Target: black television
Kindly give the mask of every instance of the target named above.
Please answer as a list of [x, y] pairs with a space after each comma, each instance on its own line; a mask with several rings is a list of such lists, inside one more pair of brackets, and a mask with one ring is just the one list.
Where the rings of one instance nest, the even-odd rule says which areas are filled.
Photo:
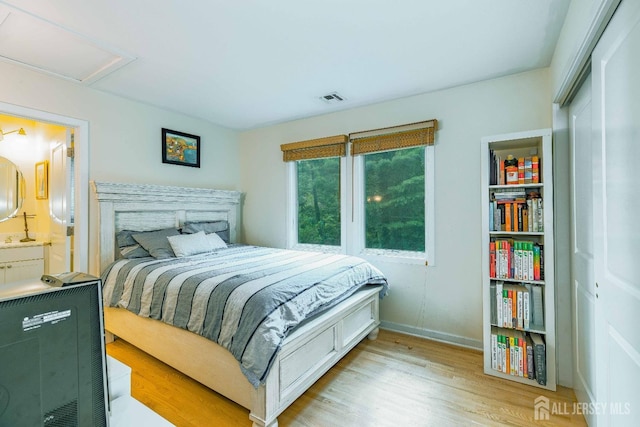
[[44, 426], [48, 427], [87, 426], [108, 426], [109, 406], [101, 289], [100, 278], [92, 281], [60, 287], [53, 287], [40, 282], [32, 282], [3, 287], [0, 291], [0, 426]]

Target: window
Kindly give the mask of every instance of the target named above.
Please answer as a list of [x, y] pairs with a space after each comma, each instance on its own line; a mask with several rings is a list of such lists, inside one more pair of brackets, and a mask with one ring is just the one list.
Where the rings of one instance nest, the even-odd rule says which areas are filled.
[[344, 191], [344, 175], [347, 135], [336, 136], [281, 145], [284, 161], [288, 162], [288, 205], [287, 214], [288, 232], [287, 241], [288, 247], [308, 247], [325, 251], [344, 252]]
[[341, 246], [340, 161], [338, 157], [308, 160], [301, 160], [296, 162], [297, 200], [297, 225], [298, 243], [303, 244], [326, 245]]
[[364, 155], [365, 213], [365, 249], [385, 249], [405, 251], [425, 252], [425, 147], [411, 148]]
[[[357, 133], [346, 136], [332, 137], [281, 145], [284, 159], [288, 162], [288, 247], [301, 249], [306, 247], [327, 251], [392, 258], [413, 263], [427, 261], [433, 265], [434, 231], [434, 167], [434, 133], [438, 122], [434, 120], [398, 127]], [[350, 142], [350, 157], [346, 153], [346, 146]], [[328, 148], [333, 142], [338, 142], [339, 147]]]

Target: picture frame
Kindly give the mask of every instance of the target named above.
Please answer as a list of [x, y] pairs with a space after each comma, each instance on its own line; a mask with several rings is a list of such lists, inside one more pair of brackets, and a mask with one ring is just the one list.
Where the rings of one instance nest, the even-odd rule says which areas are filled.
[[165, 163], [200, 168], [200, 136], [190, 134], [173, 130], [162, 128], [162, 162]]
[[35, 191], [36, 199], [43, 200], [48, 198], [48, 162], [47, 160], [40, 162], [35, 164]]

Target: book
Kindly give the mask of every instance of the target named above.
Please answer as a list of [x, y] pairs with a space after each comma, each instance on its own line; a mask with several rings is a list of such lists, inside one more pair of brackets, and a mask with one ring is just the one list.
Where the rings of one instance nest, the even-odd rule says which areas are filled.
[[527, 367], [527, 378], [531, 380], [535, 380], [535, 371], [534, 358], [533, 343], [530, 336], [528, 334], [525, 338], [526, 347]]
[[542, 385], [546, 385], [546, 354], [545, 343], [541, 335], [536, 333], [532, 333], [530, 334], [533, 346], [534, 363], [535, 371], [535, 376], [538, 384]]
[[523, 291], [522, 309], [523, 311], [523, 329], [527, 331], [530, 329], [531, 320], [530, 315], [531, 317], [530, 304], [530, 284], [529, 287], [525, 287], [526, 291]]
[[525, 182], [525, 161], [524, 157], [519, 157], [518, 160], [518, 183], [520, 184], [524, 184]]
[[491, 365], [493, 370], [498, 370], [498, 344], [497, 335], [495, 334], [491, 334]]
[[495, 211], [497, 207], [496, 201], [492, 200], [489, 204], [489, 229], [490, 231], [494, 231], [496, 230], [495, 222], [496, 214], [495, 216]]
[[490, 285], [490, 323], [494, 325], [498, 325], [497, 304], [497, 300], [495, 296], [497, 291], [496, 286], [496, 284], [492, 282]]
[[537, 281], [541, 280], [541, 271], [540, 266], [541, 268], [540, 257], [540, 247], [538, 244], [534, 244], [532, 253], [533, 257], [533, 280]]
[[538, 224], [537, 227], [537, 231], [539, 232], [543, 232], [544, 230], [544, 225], [543, 204], [543, 200], [542, 198], [533, 199], [536, 201], [537, 217]]
[[544, 248], [542, 244], [540, 244], [538, 245], [539, 249], [539, 253], [540, 263], [539, 262], [540, 270], [540, 279], [538, 280], [544, 280]]
[[511, 317], [507, 321], [497, 325], [512, 329], [525, 330], [525, 322], [528, 327], [531, 323], [529, 303], [530, 299], [530, 290], [526, 286], [517, 284], [502, 284], [503, 291], [507, 291], [507, 295], [512, 295], [512, 299], [508, 300], [507, 305], [511, 304], [511, 312], [507, 315]]
[[537, 156], [532, 156], [532, 183], [539, 183], [540, 181], [540, 172], [539, 157]]
[[524, 179], [525, 177], [524, 184], [528, 184], [532, 183], [532, 158], [530, 157], [525, 157], [525, 174]]
[[496, 292], [493, 296], [496, 301], [497, 318], [496, 325], [500, 326], [504, 325], [503, 304], [503, 281], [496, 281]]

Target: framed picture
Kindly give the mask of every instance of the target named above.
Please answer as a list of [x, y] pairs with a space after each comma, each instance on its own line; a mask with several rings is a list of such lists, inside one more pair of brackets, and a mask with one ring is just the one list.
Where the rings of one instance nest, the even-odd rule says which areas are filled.
[[200, 137], [198, 136], [162, 128], [162, 162], [166, 163], [200, 168]]
[[40, 162], [36, 163], [35, 168], [35, 177], [36, 195], [36, 199], [48, 199], [48, 161], [45, 161]]

